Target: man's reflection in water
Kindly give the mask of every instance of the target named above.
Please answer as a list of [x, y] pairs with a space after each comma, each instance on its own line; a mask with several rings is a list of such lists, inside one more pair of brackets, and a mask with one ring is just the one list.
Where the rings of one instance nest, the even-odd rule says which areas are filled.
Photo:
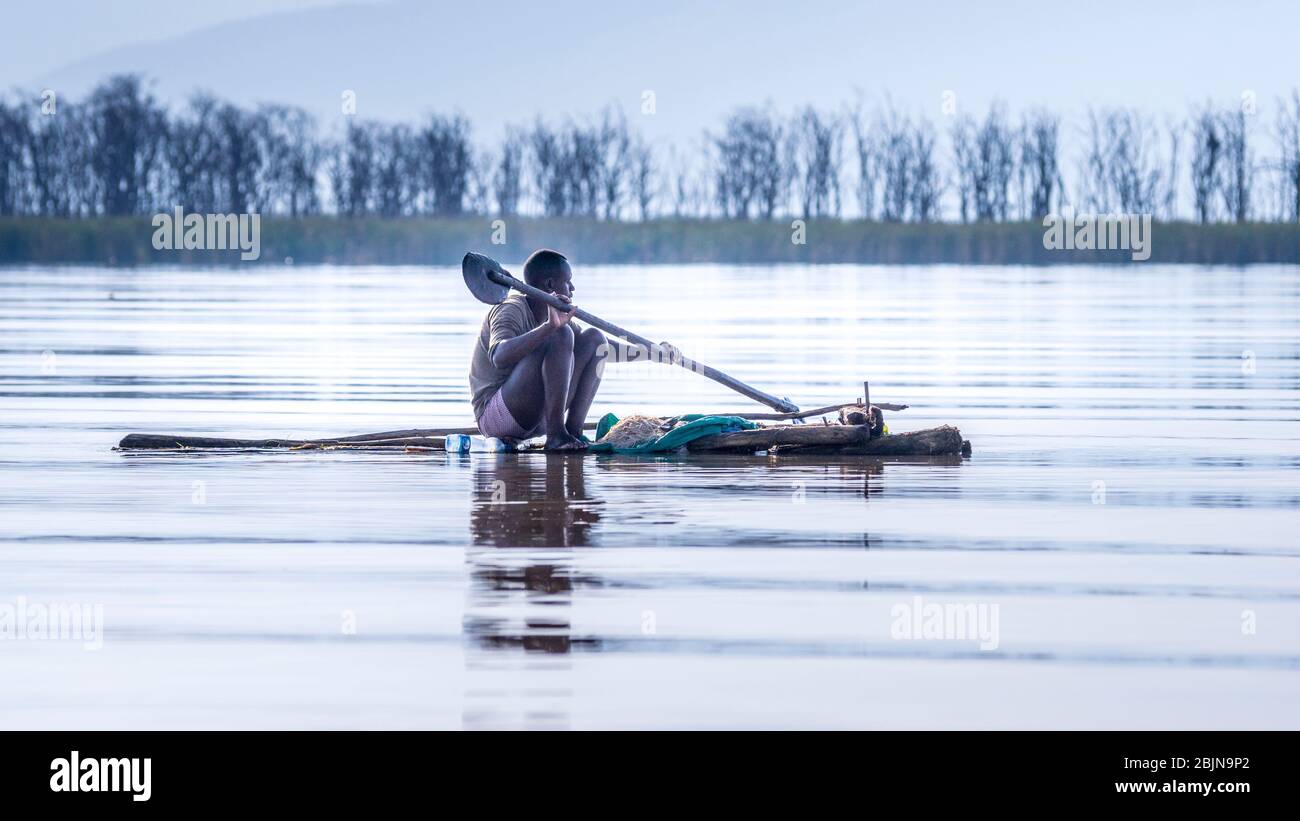
[[584, 483], [585, 457], [550, 454], [486, 454], [472, 457], [473, 497], [470, 525], [472, 544], [477, 546], [550, 548], [588, 546], [592, 527], [600, 521], [599, 504], [588, 497]]
[[[483, 647], [519, 647], [531, 652], [568, 653], [574, 644], [567, 615], [575, 582], [572, 562], [565, 549], [589, 545], [591, 529], [600, 521], [600, 503], [588, 497], [584, 484], [585, 457], [573, 455], [526, 454], [473, 459], [473, 498], [470, 522], [472, 547], [469, 553], [472, 605], [465, 626], [467, 634]], [[484, 611], [509, 609], [523, 617], [486, 617]]]
[[[467, 690], [463, 721], [467, 727], [508, 726], [547, 727], [566, 726], [568, 718], [567, 654], [577, 647], [597, 647], [597, 640], [573, 636], [569, 614], [574, 586], [598, 587], [598, 580], [577, 578], [568, 549], [590, 545], [592, 532], [600, 519], [600, 502], [589, 497], [584, 484], [585, 457], [576, 455], [542, 454], [477, 454], [460, 458], [468, 460], [473, 486], [470, 519], [470, 546], [467, 550], [470, 584], [463, 626], [473, 648], [466, 657], [470, 680], [487, 684]], [[520, 667], [531, 672], [547, 671], [559, 675], [546, 677], [547, 687], [515, 690]]]

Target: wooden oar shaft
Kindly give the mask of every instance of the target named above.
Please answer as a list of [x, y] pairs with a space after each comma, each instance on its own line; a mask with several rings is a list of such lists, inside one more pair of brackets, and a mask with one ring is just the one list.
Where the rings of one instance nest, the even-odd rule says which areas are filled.
[[[521, 281], [500, 269], [488, 271], [488, 275], [500, 284], [516, 289], [561, 311], [573, 310], [575, 317], [610, 334], [619, 337], [645, 349], [649, 357], [658, 361], [673, 361], [659, 345], [644, 337], [565, 302], [554, 295]], [[783, 413], [798, 413], [798, 407], [789, 401], [772, 396], [725, 373], [692, 359], [683, 356], [676, 359], [674, 363], [726, 386], [739, 393]]]
[[[781, 420], [800, 419], [833, 413], [843, 408], [858, 407], [862, 403], [854, 402], [849, 402], [790, 413], [737, 413], [731, 414], [721, 413], [717, 415], [738, 416], [747, 420], [761, 421], [767, 420], [774, 421]], [[904, 404], [882, 403], [876, 403], [876, 407], [882, 410], [895, 411], [906, 410], [909, 406]]]

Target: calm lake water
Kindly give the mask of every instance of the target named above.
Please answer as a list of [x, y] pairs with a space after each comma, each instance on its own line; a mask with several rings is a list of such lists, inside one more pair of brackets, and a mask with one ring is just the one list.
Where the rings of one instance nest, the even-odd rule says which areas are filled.
[[[0, 618], [61, 603], [102, 607], [102, 647], [11, 632], [1, 643], [0, 728], [461, 728], [749, 727], [1300, 728], [1300, 275], [1295, 268], [737, 267], [579, 267], [575, 277], [580, 305], [807, 407], [854, 399], [870, 379], [872, 399], [912, 405], [887, 419], [895, 431], [954, 423], [973, 444], [972, 459], [911, 462], [754, 456], [678, 459], [315, 452], [141, 456], [111, 450], [128, 431], [236, 436], [325, 436], [409, 427], [470, 424], [465, 369], [482, 313], [452, 268], [265, 267], [225, 270], [0, 269]], [[639, 363], [608, 368], [596, 413], [762, 410], [684, 370]]]

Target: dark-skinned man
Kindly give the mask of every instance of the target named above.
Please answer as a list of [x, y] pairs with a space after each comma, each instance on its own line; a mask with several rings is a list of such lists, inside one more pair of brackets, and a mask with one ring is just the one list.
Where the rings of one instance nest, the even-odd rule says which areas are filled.
[[[545, 434], [547, 450], [574, 451], [586, 448], [581, 432], [599, 386], [604, 364], [609, 361], [642, 361], [650, 358], [649, 353], [619, 340], [609, 340], [596, 328], [579, 329], [572, 320], [572, 311], [565, 312], [516, 292], [488, 312], [475, 345], [469, 376], [474, 414], [482, 435], [516, 441]], [[524, 264], [524, 281], [569, 303], [574, 293], [572, 268], [564, 254], [543, 248], [533, 253]], [[660, 343], [674, 361], [681, 355], [672, 345]]]

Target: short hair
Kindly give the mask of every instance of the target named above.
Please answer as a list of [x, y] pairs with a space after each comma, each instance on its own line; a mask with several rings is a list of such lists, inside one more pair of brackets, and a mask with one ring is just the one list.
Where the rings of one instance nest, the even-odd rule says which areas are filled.
[[567, 257], [557, 251], [544, 248], [535, 251], [529, 256], [524, 265], [524, 278], [526, 283], [535, 287], [539, 287], [542, 281], [549, 277], [563, 274], [565, 269], [569, 264]]

